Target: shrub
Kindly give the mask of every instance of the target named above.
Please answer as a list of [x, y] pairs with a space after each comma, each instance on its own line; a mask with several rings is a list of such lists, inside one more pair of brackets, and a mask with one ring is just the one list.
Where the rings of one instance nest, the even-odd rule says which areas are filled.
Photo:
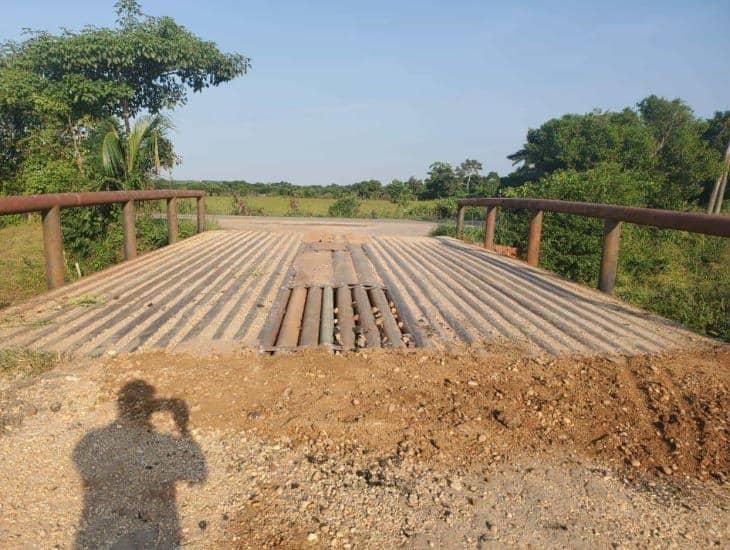
[[355, 196], [349, 195], [338, 199], [328, 208], [328, 214], [333, 217], [356, 217], [360, 206], [358, 199]]
[[301, 216], [301, 211], [299, 199], [295, 197], [291, 197], [289, 201], [289, 205], [287, 213], [287, 216]]

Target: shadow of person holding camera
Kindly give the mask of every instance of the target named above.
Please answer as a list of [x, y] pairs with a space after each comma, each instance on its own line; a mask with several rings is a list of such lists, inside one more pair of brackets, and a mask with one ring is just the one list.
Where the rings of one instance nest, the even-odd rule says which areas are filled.
[[[82, 438], [74, 450], [73, 459], [83, 481], [84, 491], [84, 505], [76, 539], [76, 548], [110, 547], [115, 548], [176, 548], [180, 541], [180, 527], [176, 501], [176, 484], [184, 480], [191, 484], [203, 482], [208, 474], [205, 459], [199, 446], [188, 432], [188, 407], [181, 399], [155, 399], [155, 388], [141, 379], [126, 384], [118, 393], [118, 417], [107, 426], [91, 431]], [[174, 421], [177, 434], [164, 433], [156, 430], [151, 423], [151, 416], [157, 412], [169, 413]]]

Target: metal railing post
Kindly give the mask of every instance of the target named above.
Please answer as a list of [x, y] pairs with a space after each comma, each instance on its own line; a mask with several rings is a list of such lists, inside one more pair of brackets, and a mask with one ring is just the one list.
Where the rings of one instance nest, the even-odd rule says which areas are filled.
[[496, 218], [498, 207], [496, 206], [488, 206], [487, 209], [485, 221], [484, 236], [484, 248], [490, 250], [494, 250], [495, 246], [494, 242], [496, 222]]
[[529, 227], [527, 251], [527, 263], [532, 266], [537, 266], [539, 262], [540, 245], [543, 216], [543, 210], [537, 210], [532, 213]]
[[204, 232], [206, 227], [205, 197], [203, 196], [197, 198], [196, 202], [197, 206], [197, 232], [200, 233]]
[[615, 283], [619, 250], [621, 227], [622, 223], [616, 220], [606, 219], [604, 225], [602, 248], [602, 254], [598, 288], [602, 291], [609, 294], [613, 294]]
[[47, 286], [50, 289], [61, 287], [64, 283], [65, 264], [63, 254], [63, 242], [61, 229], [60, 206], [54, 206], [49, 209], [42, 211], [42, 217], [43, 237], [45, 260], [45, 271]]
[[175, 197], [167, 199], [167, 214], [168, 236], [168, 244], [172, 244], [178, 241], [178, 230], [177, 207], [177, 201]]
[[459, 206], [457, 212], [457, 225], [456, 229], [457, 233], [457, 238], [462, 239], [464, 234], [464, 228], [465, 206]]
[[125, 260], [131, 260], [137, 256], [136, 241], [135, 214], [134, 200], [130, 200], [123, 203], [122, 214], [123, 233], [124, 245], [124, 256]]

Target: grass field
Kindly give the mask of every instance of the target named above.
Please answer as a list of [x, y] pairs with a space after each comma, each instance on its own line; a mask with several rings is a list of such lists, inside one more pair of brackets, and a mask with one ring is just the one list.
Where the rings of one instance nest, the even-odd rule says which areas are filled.
[[[329, 209], [336, 199], [318, 198], [299, 198], [294, 200], [289, 197], [275, 196], [247, 196], [242, 198], [248, 210], [247, 215], [282, 216], [322, 217], [329, 216]], [[360, 203], [356, 216], [361, 218], [416, 219], [433, 219], [432, 209], [435, 205], [435, 201], [414, 201], [403, 207], [386, 200], [365, 200]], [[236, 214], [232, 196], [207, 196], [206, 201], [206, 210], [208, 214], [231, 215]], [[193, 201], [180, 201], [180, 209], [181, 213], [192, 213], [195, 207]]]
[[[46, 288], [42, 229], [39, 216], [34, 216], [29, 219], [0, 228], [0, 242], [5, 244], [0, 260], [0, 309], [14, 304], [44, 292]], [[86, 261], [79, 260], [81, 273], [87, 275], [121, 261], [122, 255], [121, 235], [120, 228], [118, 238], [111, 239]], [[167, 239], [166, 220], [154, 220], [144, 225], [138, 218], [137, 233], [138, 252], [143, 253], [163, 245]], [[179, 220], [179, 238], [185, 238], [195, 233], [195, 224], [188, 220]], [[72, 256], [66, 255], [67, 250], [64, 254], [68, 262], [66, 273], [66, 282], [76, 281], [78, 277]], [[208, 221], [208, 229], [219, 228], [213, 219]]]
[[45, 283], [43, 245], [40, 221], [24, 221], [18, 224], [0, 228], [0, 241], [4, 246], [3, 253], [0, 257], [0, 304], [0, 308], [10, 305], [38, 294], [45, 290]]

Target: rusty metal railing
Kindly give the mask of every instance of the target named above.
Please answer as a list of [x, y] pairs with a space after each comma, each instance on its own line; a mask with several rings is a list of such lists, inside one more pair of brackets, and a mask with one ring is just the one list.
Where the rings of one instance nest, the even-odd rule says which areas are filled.
[[124, 255], [126, 261], [137, 256], [134, 201], [167, 200], [168, 241], [170, 244], [178, 241], [177, 198], [195, 198], [197, 202], [197, 232], [205, 231], [205, 191], [175, 190], [143, 190], [138, 191], [117, 191], [49, 194], [0, 197], [0, 215], [40, 212], [42, 217], [46, 280], [48, 288], [52, 289], [64, 285], [64, 264], [60, 209], [108, 204], [122, 204], [122, 220], [124, 239]]
[[526, 259], [531, 266], [538, 266], [543, 217], [544, 211], [604, 219], [602, 251], [598, 288], [604, 292], [612, 294], [615, 286], [620, 239], [621, 226], [623, 222], [730, 238], [730, 217], [726, 216], [601, 204], [544, 199], [518, 198], [472, 198], [458, 200], [457, 225], [457, 235], [463, 238], [465, 208], [470, 207], [486, 207], [484, 247], [493, 251], [497, 212], [500, 207], [511, 209], [523, 209], [531, 212]]

